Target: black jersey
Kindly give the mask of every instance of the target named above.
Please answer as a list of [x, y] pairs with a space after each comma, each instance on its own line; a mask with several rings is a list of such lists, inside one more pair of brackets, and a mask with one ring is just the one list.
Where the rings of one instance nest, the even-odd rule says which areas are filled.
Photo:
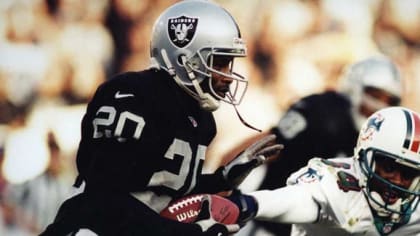
[[68, 200], [62, 204], [55, 220], [42, 235], [64, 235], [80, 228], [88, 228], [102, 235], [199, 235], [202, 230], [198, 225], [181, 223], [160, 217], [158, 213], [171, 200], [194, 192], [211, 193], [226, 190], [227, 186], [222, 175], [222, 168], [214, 174], [205, 175], [201, 173], [207, 147], [217, 133], [213, 113], [201, 109], [198, 102], [181, 89], [166, 71], [151, 69], [140, 72], [130, 72], [118, 75], [100, 86], [88, 106], [82, 121], [82, 135], [77, 155], [78, 180], [83, 180], [86, 184], [84, 192]]
[[104, 188], [127, 192], [134, 192], [150, 190], [175, 197], [179, 197], [192, 190], [200, 175], [207, 147], [216, 134], [215, 122], [212, 113], [202, 110], [194, 99], [182, 90], [165, 71], [152, 69], [141, 72], [130, 72], [119, 75], [100, 86], [89, 104], [82, 122], [82, 136], [77, 157], [78, 170], [87, 183], [87, 189], [94, 188]]
[[[330, 158], [340, 156], [352, 156], [354, 147], [357, 141], [358, 131], [352, 116], [352, 106], [349, 100], [344, 96], [338, 93], [330, 91], [319, 94], [311, 95], [303, 98], [291, 106], [275, 127], [270, 131], [278, 136], [278, 143], [282, 143], [285, 147], [279, 159], [267, 165], [267, 171], [261, 184], [260, 189], [275, 189], [284, 186], [289, 175], [306, 164], [308, 160], [314, 157]], [[290, 225], [287, 225], [258, 221], [258, 223], [276, 234], [281, 235], [290, 234]]]

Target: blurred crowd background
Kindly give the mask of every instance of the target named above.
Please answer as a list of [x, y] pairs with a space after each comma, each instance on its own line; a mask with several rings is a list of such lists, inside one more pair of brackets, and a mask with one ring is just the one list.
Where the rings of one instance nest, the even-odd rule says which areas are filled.
[[[80, 122], [88, 102], [99, 84], [108, 79], [114, 74], [129, 70], [141, 70], [149, 66], [149, 46], [150, 34], [154, 21], [163, 9], [178, 1], [170, 0], [1, 0], [0, 6], [0, 235], [37, 235], [53, 218], [60, 203], [75, 191], [71, 186], [76, 175], [74, 159], [80, 136]], [[236, 68], [250, 79], [249, 89], [239, 110], [245, 120], [260, 129], [268, 128], [275, 123], [290, 104], [303, 96], [329, 89], [337, 89], [343, 70], [350, 64], [365, 57], [380, 53], [390, 56], [401, 70], [404, 86], [403, 105], [420, 112], [420, 0], [216, 0], [232, 13], [238, 22], [249, 49], [249, 57], [236, 63]], [[243, 139], [255, 132], [242, 125], [231, 106], [224, 105], [215, 112], [218, 129], [216, 140], [209, 149], [207, 168], [209, 172], [219, 165], [221, 155]]]

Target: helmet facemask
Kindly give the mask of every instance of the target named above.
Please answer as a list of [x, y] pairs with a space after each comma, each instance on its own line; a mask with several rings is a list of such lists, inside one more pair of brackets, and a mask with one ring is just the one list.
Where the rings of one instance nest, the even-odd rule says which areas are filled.
[[[235, 57], [243, 56], [245, 52], [239, 53], [239, 54], [230, 49], [211, 49], [206, 61], [201, 54], [201, 49], [198, 53], [200, 56], [201, 61], [209, 75], [209, 79], [207, 81], [207, 87], [213, 96], [219, 100], [234, 105], [238, 105], [240, 104], [247, 89], [248, 84], [248, 80], [241, 75], [233, 71]], [[231, 81], [228, 89], [223, 95], [219, 95], [216, 88], [214, 88], [214, 76], [221, 76], [226, 78]], [[221, 68], [228, 66], [228, 71], [224, 72], [218, 69]]]
[[[406, 220], [416, 208], [419, 202], [420, 192], [420, 174], [419, 170], [413, 168], [400, 163], [400, 158], [392, 154], [372, 148], [359, 151], [359, 158], [362, 171], [366, 177], [364, 190], [370, 205], [375, 212], [380, 217], [390, 218], [391, 222], [398, 223], [403, 220]], [[405, 187], [394, 183], [381, 176], [379, 169], [381, 169], [382, 173], [395, 171], [395, 169], [399, 169], [401, 178], [410, 181], [409, 187]]]
[[[245, 77], [233, 71], [234, 59], [237, 57], [242, 57], [246, 56], [246, 52], [245, 48], [240, 49], [224, 48], [202, 48], [195, 53], [192, 57], [188, 58], [184, 55], [180, 55], [178, 62], [181, 64], [180, 67], [185, 69], [187, 75], [191, 83], [184, 83], [181, 79], [177, 78], [177, 74], [172, 74], [179, 85], [185, 90], [194, 98], [199, 101], [203, 108], [209, 111], [213, 111], [219, 107], [219, 101], [223, 101], [229, 104], [236, 105], [240, 104], [247, 89], [248, 81]], [[222, 76], [231, 80], [228, 90], [223, 95], [219, 95], [213, 85], [213, 76], [215, 75]], [[215, 65], [219, 61], [229, 61], [226, 64], [229, 68], [227, 73], [222, 71], [218, 70], [219, 66]]]

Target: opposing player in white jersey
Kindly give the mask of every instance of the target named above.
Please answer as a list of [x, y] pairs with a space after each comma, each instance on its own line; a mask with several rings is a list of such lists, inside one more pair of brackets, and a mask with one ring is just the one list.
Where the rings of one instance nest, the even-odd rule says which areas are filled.
[[[348, 66], [340, 79], [340, 85], [336, 91], [331, 90], [306, 96], [291, 105], [275, 126], [262, 133], [257, 134], [246, 139], [226, 154], [224, 159], [224, 163], [255, 141], [267, 134], [275, 134], [277, 143], [285, 146], [278, 158], [259, 169], [263, 175], [260, 180], [256, 174], [246, 179], [240, 187], [242, 190], [256, 187], [260, 190], [275, 189], [285, 186], [287, 178], [294, 172], [303, 166], [313, 157], [331, 158], [341, 156], [351, 157], [357, 141], [359, 131], [367, 117], [379, 109], [391, 106], [399, 106], [403, 90], [403, 79], [400, 74], [397, 64], [384, 55], [373, 55]], [[272, 236], [277, 235], [290, 235], [291, 225], [256, 220], [251, 222], [239, 234], [243, 236], [253, 236], [265, 233]]]
[[[328, 159], [314, 158], [309, 161], [307, 165], [291, 175], [288, 179], [286, 187], [270, 190], [262, 190], [243, 195], [237, 195], [236, 202], [246, 202], [249, 213], [257, 219], [275, 222], [292, 224], [292, 235], [399, 235], [420, 235], [420, 210], [418, 206], [420, 195], [420, 114], [403, 107], [390, 107], [378, 111], [369, 117], [360, 131], [353, 158], [336, 158]], [[240, 204], [241, 209], [246, 209]]]

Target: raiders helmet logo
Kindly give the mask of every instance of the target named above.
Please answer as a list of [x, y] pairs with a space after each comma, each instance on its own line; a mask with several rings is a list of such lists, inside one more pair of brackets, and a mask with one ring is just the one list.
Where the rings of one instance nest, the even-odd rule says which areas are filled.
[[171, 41], [176, 47], [182, 48], [188, 45], [192, 40], [195, 34], [198, 22], [198, 18], [193, 18], [185, 16], [179, 16], [181, 17], [174, 18], [170, 18], [168, 21], [168, 34]]

